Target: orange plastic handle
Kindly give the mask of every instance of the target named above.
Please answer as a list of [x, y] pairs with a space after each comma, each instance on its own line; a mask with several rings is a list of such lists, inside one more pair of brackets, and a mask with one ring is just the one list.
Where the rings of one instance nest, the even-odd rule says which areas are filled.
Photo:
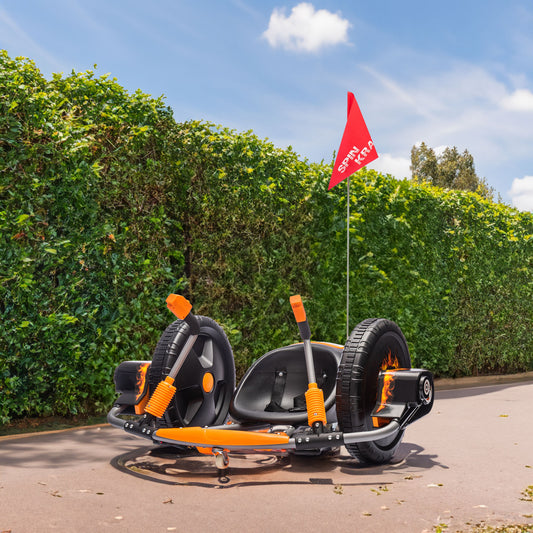
[[290, 297], [290, 303], [297, 323], [306, 322], [306, 315], [302, 300], [300, 295], [295, 295]]
[[180, 295], [174, 294], [170, 294], [166, 300], [167, 306], [179, 319], [184, 320], [190, 312], [192, 308], [192, 304], [184, 297]]

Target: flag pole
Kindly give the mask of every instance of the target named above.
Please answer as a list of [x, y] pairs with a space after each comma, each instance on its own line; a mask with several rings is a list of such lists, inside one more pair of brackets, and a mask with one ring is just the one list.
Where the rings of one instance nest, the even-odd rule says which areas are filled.
[[350, 338], [349, 337], [349, 321], [350, 279], [350, 256], [349, 252], [350, 248], [350, 238], [349, 234], [350, 226], [350, 176], [347, 179], [347, 231], [346, 254], [346, 267], [347, 271], [346, 280], [346, 339]]
[[347, 178], [347, 187], [346, 262], [346, 335], [349, 338], [350, 275], [350, 180], [350, 176], [377, 158], [378, 155], [359, 107], [353, 93], [348, 91], [347, 121], [335, 161], [328, 188], [329, 190]]

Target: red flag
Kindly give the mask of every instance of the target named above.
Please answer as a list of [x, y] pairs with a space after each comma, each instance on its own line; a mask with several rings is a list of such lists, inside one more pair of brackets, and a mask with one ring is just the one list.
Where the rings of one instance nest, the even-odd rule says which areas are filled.
[[361, 112], [353, 93], [348, 92], [348, 117], [328, 188], [330, 189], [361, 168], [378, 158], [377, 152], [368, 130]]

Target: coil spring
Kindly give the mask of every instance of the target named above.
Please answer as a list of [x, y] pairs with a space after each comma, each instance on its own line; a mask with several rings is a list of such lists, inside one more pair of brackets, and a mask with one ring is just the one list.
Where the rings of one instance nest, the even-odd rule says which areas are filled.
[[310, 383], [308, 389], [305, 394], [309, 426], [312, 426], [316, 422], [321, 422], [325, 425], [327, 423], [323, 392], [322, 390], [318, 388], [316, 383]]
[[172, 378], [167, 377], [164, 381], [160, 382], [155, 390], [146, 407], [145, 411], [159, 418], [161, 418], [173, 397], [177, 388], [172, 385], [173, 381]]

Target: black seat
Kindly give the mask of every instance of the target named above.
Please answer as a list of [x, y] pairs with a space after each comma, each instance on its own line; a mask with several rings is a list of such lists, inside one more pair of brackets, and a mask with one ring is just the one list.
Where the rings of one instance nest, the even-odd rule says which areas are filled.
[[[230, 407], [230, 414], [236, 420], [242, 422], [266, 422], [276, 424], [287, 424], [296, 425], [307, 424], [307, 415], [304, 395], [308, 387], [308, 382], [303, 344], [300, 343], [279, 348], [265, 354], [253, 364], [242, 379], [233, 397]], [[336, 375], [343, 348], [342, 346], [326, 343], [312, 342], [312, 348], [317, 385], [323, 390], [328, 422], [336, 421], [335, 409]]]

